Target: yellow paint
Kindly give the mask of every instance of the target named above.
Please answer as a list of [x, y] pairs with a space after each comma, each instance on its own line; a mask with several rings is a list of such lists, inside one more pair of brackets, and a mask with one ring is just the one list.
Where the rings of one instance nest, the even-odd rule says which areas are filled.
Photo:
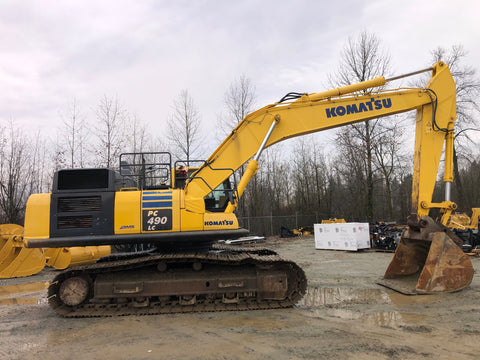
[[28, 198], [25, 217], [25, 228], [24, 241], [28, 242], [28, 239], [32, 237], [39, 238], [49, 238], [50, 216], [50, 194], [33, 194]]
[[133, 234], [141, 232], [141, 191], [121, 191], [115, 193], [115, 215], [114, 228], [115, 234]]
[[111, 253], [111, 246], [87, 246], [85, 247], [55, 248], [46, 249], [45, 254], [47, 258], [47, 265], [55, 268], [61, 270], [68, 268], [68, 267], [82, 264], [95, 263], [98, 259]]
[[32, 275], [42, 270], [45, 265], [46, 260], [44, 255], [42, 249], [28, 249], [23, 246], [23, 238], [24, 230], [21, 226], [14, 224], [5, 224], [0, 226], [0, 278], [5, 278], [20, 277]]
[[200, 213], [196, 213], [182, 209], [181, 212], [181, 216], [182, 222], [181, 227], [181, 231], [191, 231], [204, 230], [204, 214]]

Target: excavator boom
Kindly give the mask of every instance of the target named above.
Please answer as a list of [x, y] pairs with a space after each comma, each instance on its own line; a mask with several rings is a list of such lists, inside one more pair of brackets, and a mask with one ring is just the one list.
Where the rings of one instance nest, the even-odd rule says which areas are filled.
[[[375, 91], [371, 88], [382, 86], [391, 80], [381, 77], [371, 80], [319, 93], [305, 94], [292, 101], [284, 101], [266, 106], [246, 116], [227, 137], [189, 181], [185, 188], [186, 198], [203, 198], [230, 176], [232, 170], [236, 170], [254, 156], [264, 141], [264, 149], [289, 138], [409, 111], [416, 110], [416, 140], [414, 160], [414, 174], [412, 200], [412, 211], [420, 216], [427, 215], [430, 207], [453, 207], [454, 203], [432, 204], [431, 200], [444, 144], [447, 155], [453, 154], [453, 124], [456, 118], [456, 99], [455, 84], [447, 65], [440, 61], [430, 69], [432, 76], [424, 88], [413, 88]], [[451, 167], [446, 169], [446, 178], [449, 182], [453, 181]], [[257, 166], [253, 166], [246, 176], [251, 178], [255, 174]], [[267, 137], [269, 128], [276, 122], [275, 130]]]

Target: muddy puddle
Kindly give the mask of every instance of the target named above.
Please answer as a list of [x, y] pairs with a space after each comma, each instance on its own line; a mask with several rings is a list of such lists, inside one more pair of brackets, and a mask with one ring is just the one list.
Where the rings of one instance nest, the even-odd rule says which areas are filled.
[[387, 294], [381, 289], [359, 289], [339, 287], [328, 287], [326, 288], [308, 288], [304, 298], [297, 304], [301, 307], [318, 307], [328, 305], [351, 303], [360, 304], [358, 303], [387, 302], [389, 298]]
[[45, 290], [49, 287], [49, 282], [32, 282], [30, 283], [24, 283], [16, 284], [12, 285], [0, 286], [0, 306], [13, 305], [32, 305], [42, 303], [45, 301]]
[[[333, 287], [327, 288], [312, 288], [308, 289], [304, 297], [297, 305], [298, 309], [309, 309], [309, 315], [313, 317], [323, 317], [328, 316], [348, 320], [360, 320], [371, 325], [375, 326], [396, 328], [424, 321], [428, 316], [424, 314], [420, 314], [413, 312], [407, 312], [410, 305], [425, 304], [434, 301], [436, 297], [430, 296], [410, 296], [397, 293], [382, 289], [364, 289]], [[345, 308], [351, 305], [363, 305], [390, 304], [395, 306], [399, 310], [379, 311], [362, 311]]]

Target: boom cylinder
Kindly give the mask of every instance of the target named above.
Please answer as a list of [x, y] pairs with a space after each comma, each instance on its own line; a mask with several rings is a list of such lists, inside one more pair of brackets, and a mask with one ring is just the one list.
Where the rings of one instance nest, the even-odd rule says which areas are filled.
[[308, 95], [308, 99], [311, 101], [316, 101], [324, 99], [331, 97], [334, 97], [359, 91], [382, 86], [386, 84], [386, 79], [382, 76], [376, 78], [358, 83], [345, 86], [330, 90], [318, 93]]

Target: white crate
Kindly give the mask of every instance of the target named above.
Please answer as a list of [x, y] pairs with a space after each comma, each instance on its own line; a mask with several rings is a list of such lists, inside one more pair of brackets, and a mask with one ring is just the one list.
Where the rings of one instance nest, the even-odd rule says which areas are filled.
[[370, 248], [369, 223], [335, 223], [333, 224], [314, 224], [315, 248], [318, 249], [344, 250], [355, 251], [362, 249]]

